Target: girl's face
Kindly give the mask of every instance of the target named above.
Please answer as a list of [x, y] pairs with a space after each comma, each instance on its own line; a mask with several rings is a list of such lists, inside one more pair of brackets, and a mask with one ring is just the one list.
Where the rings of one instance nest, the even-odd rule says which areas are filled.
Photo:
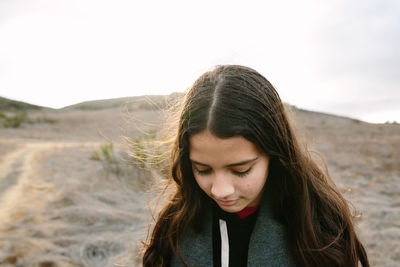
[[199, 186], [210, 198], [214, 199], [221, 209], [228, 212], [238, 212], [248, 206], [258, 206], [261, 200], [265, 183], [268, 175], [269, 157], [264, 153], [259, 150], [255, 144], [240, 136], [222, 139], [215, 136], [207, 129], [191, 136], [189, 140], [190, 144], [189, 150], [194, 176]]

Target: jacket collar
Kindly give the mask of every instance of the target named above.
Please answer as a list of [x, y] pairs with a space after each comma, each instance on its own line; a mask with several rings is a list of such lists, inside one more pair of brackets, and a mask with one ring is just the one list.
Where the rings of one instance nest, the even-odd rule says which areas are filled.
[[[287, 235], [285, 227], [273, 218], [270, 198], [268, 193], [264, 191], [264, 196], [262, 202], [257, 220], [252, 234], [250, 239], [248, 255], [248, 266], [265, 266], [266, 262], [270, 266], [295, 266], [293, 256], [289, 249], [287, 239]], [[196, 233], [190, 228], [184, 233], [181, 245], [181, 253], [186, 262], [190, 265], [200, 267], [206, 267], [213, 266], [212, 235], [212, 209], [211, 207], [206, 210], [203, 222], [203, 227], [201, 233]], [[172, 256], [171, 267], [179, 266], [183, 266], [176, 255]]]

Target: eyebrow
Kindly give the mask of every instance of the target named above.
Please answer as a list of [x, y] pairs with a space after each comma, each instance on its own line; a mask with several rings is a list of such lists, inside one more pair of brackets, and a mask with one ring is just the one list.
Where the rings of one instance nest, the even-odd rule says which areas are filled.
[[[255, 158], [239, 162], [226, 165], [225, 167], [231, 167], [244, 165], [255, 161], [259, 158], [257, 157]], [[209, 165], [190, 159], [191, 162], [197, 165], [208, 167]]]

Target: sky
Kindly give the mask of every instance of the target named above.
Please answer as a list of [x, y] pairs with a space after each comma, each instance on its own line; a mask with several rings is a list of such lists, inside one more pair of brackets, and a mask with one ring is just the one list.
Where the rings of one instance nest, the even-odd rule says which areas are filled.
[[49, 107], [58, 108], [88, 100], [102, 99], [149, 94], [167, 94], [184, 91], [204, 72], [219, 64], [237, 64], [249, 66], [262, 74], [275, 86], [283, 101], [300, 108], [350, 117], [370, 122], [400, 121], [400, 0], [337, 0], [327, 1], [315, 0], [249, 1], [223, 0], [184, 1], [84, 0], [0, 0], [0, 96]]

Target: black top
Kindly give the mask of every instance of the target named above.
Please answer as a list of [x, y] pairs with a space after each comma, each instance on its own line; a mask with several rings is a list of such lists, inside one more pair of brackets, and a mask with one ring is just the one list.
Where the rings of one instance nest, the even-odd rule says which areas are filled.
[[213, 235], [213, 261], [215, 267], [221, 267], [221, 236], [219, 223], [219, 219], [226, 221], [228, 233], [229, 245], [229, 267], [243, 267], [247, 266], [248, 252], [250, 237], [257, 219], [258, 211], [257, 211], [242, 219], [235, 213], [229, 213], [222, 210], [215, 204], [213, 208], [213, 225], [212, 229]]

